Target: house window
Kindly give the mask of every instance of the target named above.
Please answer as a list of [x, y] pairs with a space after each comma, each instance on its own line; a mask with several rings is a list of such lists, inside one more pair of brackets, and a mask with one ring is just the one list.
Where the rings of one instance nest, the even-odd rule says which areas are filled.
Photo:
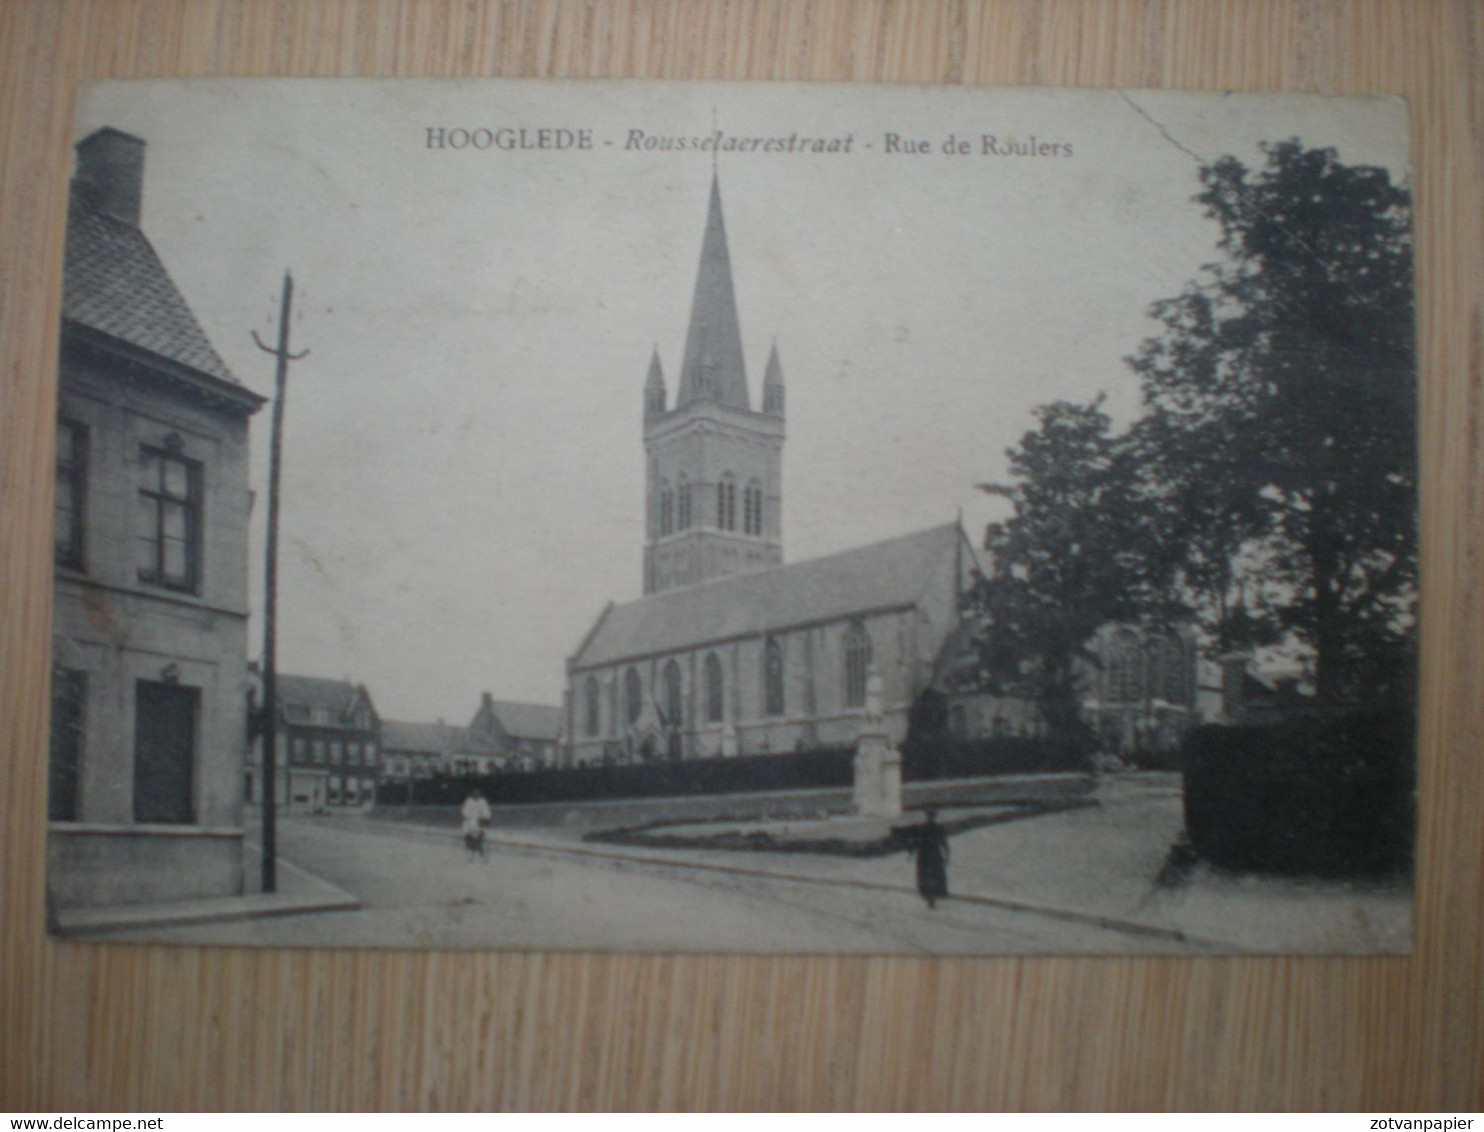
[[199, 581], [201, 485], [201, 466], [169, 452], [144, 446], [141, 451], [142, 472], [139, 493], [139, 580], [175, 589], [196, 591]]
[[764, 715], [781, 716], [785, 713], [784, 657], [782, 645], [778, 639], [769, 637], [765, 642], [763, 655], [764, 701]]
[[82, 424], [62, 420], [58, 426], [54, 512], [55, 559], [58, 565], [81, 570], [84, 564], [84, 512], [87, 466], [87, 429]]
[[663, 696], [665, 723], [672, 728], [681, 725], [682, 699], [681, 677], [678, 664], [672, 659], [666, 665], [663, 671]]
[[137, 822], [188, 824], [194, 822], [194, 782], [196, 727], [200, 697], [199, 688], [137, 680], [135, 708], [134, 816]]
[[865, 705], [868, 675], [872, 659], [872, 648], [869, 635], [861, 622], [853, 622], [846, 631], [844, 641], [844, 683], [845, 703], [846, 707], [860, 707]]
[[342, 781], [339, 775], [333, 775], [328, 777], [327, 790], [327, 801], [336, 804], [340, 803], [342, 794]]
[[690, 528], [692, 520], [692, 492], [691, 485], [683, 475], [679, 483], [678, 498], [678, 518], [677, 525], [678, 529], [683, 531]]
[[659, 532], [661, 537], [671, 535], [674, 530], [674, 494], [668, 482], [662, 480], [659, 496]]
[[736, 487], [730, 475], [726, 475], [717, 486], [717, 529], [730, 531], [736, 529]]
[[296, 737], [292, 742], [293, 756], [296, 763], [304, 763], [306, 754], [306, 744], [304, 739]]
[[714, 724], [722, 722], [724, 715], [724, 691], [722, 666], [716, 654], [711, 652], [705, 659], [704, 670], [706, 709], [707, 723]]
[[642, 680], [638, 672], [635, 668], [630, 667], [625, 674], [625, 697], [628, 723], [632, 724], [637, 721], [642, 709], [643, 693]]
[[600, 699], [599, 684], [594, 676], [588, 676], [584, 685], [585, 715], [585, 734], [589, 736], [595, 736], [599, 733]]
[[59, 668], [53, 671], [49, 774], [48, 817], [54, 821], [75, 821], [79, 818], [87, 684], [85, 672]]

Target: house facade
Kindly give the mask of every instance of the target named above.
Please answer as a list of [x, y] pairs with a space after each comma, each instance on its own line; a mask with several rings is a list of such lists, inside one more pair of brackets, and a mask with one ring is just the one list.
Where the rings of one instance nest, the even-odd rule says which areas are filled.
[[514, 771], [530, 771], [558, 765], [562, 725], [562, 710], [556, 706], [517, 701], [495, 700], [490, 692], [486, 692], [468, 726], [460, 732], [450, 763], [453, 774], [486, 774]]
[[[308, 811], [342, 808], [366, 808], [374, 805], [381, 764], [380, 724], [372, 699], [363, 684], [308, 676], [277, 674], [275, 694], [277, 707], [275, 796], [280, 807]], [[263, 803], [261, 740], [255, 743], [246, 774], [248, 800], [254, 804]]]
[[449, 772], [454, 754], [461, 742], [462, 730], [440, 721], [433, 723], [381, 720], [381, 781], [413, 781], [426, 779]]
[[60, 347], [55, 502], [55, 581], [48, 840], [48, 893], [56, 907], [204, 898], [240, 893], [243, 881], [242, 765], [246, 746], [249, 480], [248, 421], [264, 400], [237, 383], [211, 345], [140, 227], [146, 142], [115, 129], [102, 129], [79, 142], [69, 209]]

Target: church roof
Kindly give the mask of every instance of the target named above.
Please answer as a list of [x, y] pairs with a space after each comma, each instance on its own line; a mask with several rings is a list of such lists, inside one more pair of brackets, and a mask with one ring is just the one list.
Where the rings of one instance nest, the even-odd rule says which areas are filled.
[[74, 189], [69, 215], [64, 275], [63, 318], [222, 381], [238, 384], [207, 338], [146, 236], [139, 228], [101, 210], [90, 198], [89, 192]]
[[731, 576], [685, 588], [670, 590], [607, 609], [574, 659], [575, 667], [587, 668], [805, 624], [918, 604], [943, 562], [969, 548], [959, 523], [953, 523], [811, 560]]
[[676, 407], [680, 408], [694, 401], [709, 398], [722, 405], [745, 410], [749, 408], [746, 374], [737, 308], [717, 178], [713, 175], [707, 218], [683, 358]]

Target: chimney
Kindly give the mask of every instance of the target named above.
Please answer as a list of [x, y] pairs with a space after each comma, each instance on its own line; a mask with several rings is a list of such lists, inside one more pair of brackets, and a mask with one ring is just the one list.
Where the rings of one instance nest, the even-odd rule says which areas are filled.
[[76, 144], [77, 155], [74, 191], [85, 193], [94, 207], [127, 224], [138, 228], [140, 218], [145, 141], [111, 127], [103, 127]]

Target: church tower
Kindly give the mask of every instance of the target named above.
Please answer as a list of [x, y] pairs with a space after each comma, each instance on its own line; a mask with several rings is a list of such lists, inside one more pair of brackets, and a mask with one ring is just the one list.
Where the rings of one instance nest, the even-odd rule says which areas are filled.
[[657, 346], [651, 360], [644, 391], [644, 442], [646, 454], [646, 543], [644, 555], [644, 592], [648, 594], [781, 564], [781, 458], [784, 435], [784, 384], [775, 343], [767, 361], [760, 412], [751, 409], [718, 180], [713, 174], [706, 226], [674, 407], [667, 410], [667, 391]]

